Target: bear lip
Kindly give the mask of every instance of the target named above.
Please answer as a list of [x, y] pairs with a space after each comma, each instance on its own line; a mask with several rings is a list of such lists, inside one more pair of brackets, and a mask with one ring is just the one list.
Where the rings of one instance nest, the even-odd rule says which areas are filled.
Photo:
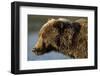
[[33, 52], [37, 49], [35, 48], [33, 48], [32, 51]]
[[34, 48], [33, 47], [32, 52], [36, 55], [42, 55], [43, 53], [36, 50], [38, 49]]

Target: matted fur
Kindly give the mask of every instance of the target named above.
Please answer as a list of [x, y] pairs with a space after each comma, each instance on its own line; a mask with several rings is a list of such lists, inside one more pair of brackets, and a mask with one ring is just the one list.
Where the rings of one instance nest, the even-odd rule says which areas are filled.
[[40, 30], [38, 40], [35, 46], [35, 48], [33, 48], [33, 52], [37, 55], [41, 55], [51, 51], [54, 50], [57, 52], [61, 53], [65, 55], [67, 55], [74, 58], [86, 58], [88, 57], [88, 53], [87, 50], [88, 50], [87, 46], [88, 48], [87, 43], [88, 45], [87, 40], [88, 40], [87, 33], [88, 35], [87, 28], [87, 20], [83, 19], [79, 19], [73, 22], [72, 22], [69, 20], [64, 18], [61, 18], [57, 19], [52, 19], [48, 21], [44, 24]]

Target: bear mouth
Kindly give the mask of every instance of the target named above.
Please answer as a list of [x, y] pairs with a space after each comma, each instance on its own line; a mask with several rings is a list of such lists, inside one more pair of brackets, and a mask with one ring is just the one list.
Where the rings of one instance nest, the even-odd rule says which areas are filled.
[[42, 53], [40, 49], [33, 48], [32, 51], [35, 55], [43, 55], [45, 52], [42, 51]]
[[42, 53], [40, 52], [35, 51], [34, 54], [37, 55], [42, 55]]

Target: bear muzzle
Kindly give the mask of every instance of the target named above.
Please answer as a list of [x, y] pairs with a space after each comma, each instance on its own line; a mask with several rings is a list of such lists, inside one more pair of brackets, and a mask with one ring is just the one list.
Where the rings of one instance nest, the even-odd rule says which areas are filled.
[[34, 48], [33, 47], [32, 52], [37, 55], [42, 55], [44, 53], [39, 50], [41, 49]]
[[45, 48], [42, 49], [38, 48], [33, 48], [32, 51], [35, 55], [42, 55], [47, 52]]

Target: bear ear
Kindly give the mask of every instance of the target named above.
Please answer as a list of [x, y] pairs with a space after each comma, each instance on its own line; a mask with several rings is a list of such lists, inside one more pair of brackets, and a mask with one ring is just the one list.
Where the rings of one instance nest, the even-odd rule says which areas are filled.
[[47, 21], [54, 20], [56, 19], [53, 18], [48, 18]]
[[76, 22], [77, 22], [81, 24], [83, 26], [87, 26], [88, 22], [88, 21], [87, 17], [85, 20], [85, 18], [81, 18], [75, 21]]
[[53, 27], [59, 29], [61, 24], [61, 22], [56, 20], [53, 24]]
[[81, 24], [77, 22], [73, 22], [72, 24], [72, 28], [73, 27], [75, 32], [79, 32], [81, 28]]

